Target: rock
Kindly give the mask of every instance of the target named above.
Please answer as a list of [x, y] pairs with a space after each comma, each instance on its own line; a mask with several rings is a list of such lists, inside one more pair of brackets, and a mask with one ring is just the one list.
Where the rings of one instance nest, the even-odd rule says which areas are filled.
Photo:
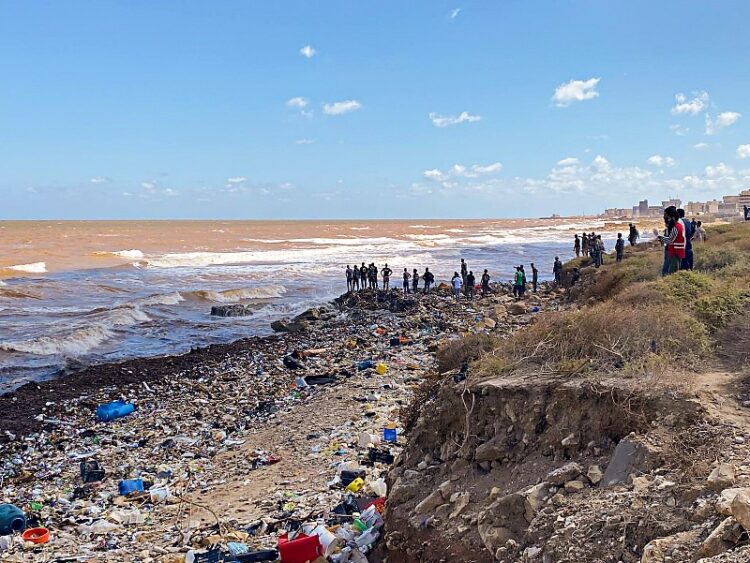
[[562, 486], [568, 481], [573, 480], [583, 473], [583, 469], [577, 462], [571, 462], [555, 470], [548, 474], [545, 480], [550, 484], [556, 486]]
[[222, 305], [212, 306], [210, 315], [214, 316], [225, 317], [235, 317], [248, 316], [253, 314], [253, 309], [250, 305], [236, 304], [232, 304], [228, 305]]
[[576, 446], [579, 444], [579, 440], [575, 433], [572, 433], [569, 435], [561, 441], [561, 445], [564, 447], [569, 447]]
[[741, 534], [741, 530], [734, 517], [728, 517], [719, 524], [704, 541], [696, 553], [696, 558], [703, 558], [712, 557], [731, 549], [737, 542]]
[[715, 511], [724, 516], [728, 516], [732, 515], [731, 510], [731, 505], [736, 495], [741, 492], [744, 492], [750, 495], [750, 488], [730, 488], [722, 490], [715, 506]]
[[584, 483], [579, 480], [572, 480], [565, 483], [564, 486], [565, 491], [569, 493], [576, 493], [582, 491], [585, 487]]
[[468, 505], [470, 501], [470, 493], [466, 492], [460, 493], [455, 493], [451, 495], [450, 502], [455, 505], [449, 517], [453, 519], [457, 518], [464, 510]]
[[630, 435], [622, 439], [617, 445], [604, 474], [600, 486], [607, 487], [615, 485], [628, 483], [631, 474], [643, 468], [646, 463], [649, 452], [646, 446], [636, 440], [635, 434], [631, 433]]
[[505, 453], [505, 448], [493, 440], [491, 440], [480, 445], [476, 448], [474, 457], [475, 461], [479, 462], [494, 461], [492, 460], [502, 459]]
[[510, 304], [508, 308], [508, 312], [513, 315], [521, 315], [526, 313], [527, 311], [526, 305], [520, 302], [515, 302]]
[[414, 510], [415, 514], [422, 516], [432, 512], [440, 505], [444, 503], [444, 499], [440, 489], [436, 489], [416, 506]]
[[305, 330], [309, 327], [308, 322], [304, 320], [296, 320], [291, 322], [285, 319], [282, 319], [271, 322], [271, 328], [276, 332], [301, 332]]
[[497, 322], [490, 317], [484, 317], [481, 321], [477, 323], [476, 328], [481, 330], [485, 329], [489, 330], [495, 328]]
[[750, 530], [750, 493], [745, 489], [738, 491], [731, 502], [730, 509], [731, 514], [745, 530]]
[[549, 494], [549, 483], [542, 482], [527, 489], [523, 492], [525, 496], [525, 512], [524, 514], [526, 521], [530, 523], [541, 508], [546, 498]]
[[632, 478], [633, 490], [636, 494], [647, 490], [651, 483], [650, 479], [644, 476], [636, 476]]
[[[664, 563], [676, 547], [685, 545], [689, 546], [695, 543], [701, 535], [702, 531], [700, 527], [686, 532], [682, 532], [669, 536], [652, 540], [645, 546], [641, 560], [641, 563]], [[670, 560], [674, 561], [674, 557]]]
[[509, 539], [516, 541], [529, 526], [524, 518], [525, 506], [525, 495], [517, 492], [502, 497], [494, 501], [478, 515], [478, 528], [479, 534], [485, 546], [493, 554], [497, 548], [504, 546]]
[[505, 318], [508, 313], [507, 308], [501, 304], [496, 304], [493, 308], [491, 315], [494, 318], [499, 320]]
[[436, 290], [437, 291], [443, 292], [447, 291], [451, 291], [451, 285], [445, 282], [442, 282], [437, 285]]
[[588, 470], [586, 474], [587, 477], [592, 484], [593, 485], [597, 485], [601, 481], [603, 477], [603, 473], [599, 465], [591, 465]]
[[321, 316], [321, 310], [318, 308], [311, 308], [298, 315], [294, 319], [294, 321], [315, 321], [320, 320]]
[[721, 463], [712, 470], [707, 479], [708, 487], [713, 490], [718, 491], [730, 487], [734, 484], [735, 476], [735, 468], [733, 464], [727, 463]]

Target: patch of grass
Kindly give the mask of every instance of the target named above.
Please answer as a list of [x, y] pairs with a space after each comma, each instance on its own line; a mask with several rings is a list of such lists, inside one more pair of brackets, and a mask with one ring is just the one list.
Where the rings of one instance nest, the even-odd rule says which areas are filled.
[[684, 270], [663, 278], [657, 282], [657, 288], [661, 290], [667, 295], [675, 299], [681, 304], [686, 304], [692, 302], [700, 296], [709, 291], [714, 287], [712, 278], [703, 273]]
[[696, 270], [710, 272], [722, 269], [735, 264], [741, 260], [741, 254], [737, 249], [731, 246], [715, 248], [716, 247], [700, 246], [696, 245], [694, 248], [694, 266]]
[[443, 373], [460, 368], [466, 363], [472, 362], [495, 347], [497, 339], [487, 334], [472, 334], [461, 338], [450, 340], [439, 347], [436, 353], [439, 373]]
[[733, 319], [744, 312], [745, 306], [747, 302], [747, 297], [738, 292], [727, 291], [722, 293], [716, 294], [706, 295], [697, 299], [694, 305], [694, 309], [696, 318], [706, 325], [710, 331], [714, 331], [725, 326]]

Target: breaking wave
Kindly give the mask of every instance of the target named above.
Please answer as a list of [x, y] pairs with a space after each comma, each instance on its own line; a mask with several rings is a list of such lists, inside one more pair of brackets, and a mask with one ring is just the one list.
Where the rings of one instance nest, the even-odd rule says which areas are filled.
[[24, 264], [11, 266], [6, 267], [6, 269], [23, 272], [30, 273], [46, 273], [46, 262], [37, 262], [35, 263]]
[[151, 320], [144, 312], [135, 307], [120, 307], [91, 315], [96, 318], [90, 322], [88, 326], [75, 329], [66, 333], [52, 336], [44, 336], [27, 340], [0, 342], [0, 350], [28, 353], [38, 355], [51, 355], [80, 356], [97, 347], [114, 336], [113, 329], [119, 327], [130, 326]]
[[255, 299], [267, 299], [280, 297], [286, 292], [286, 288], [281, 285], [276, 286], [264, 286], [252, 288], [232, 289], [223, 291], [203, 290], [193, 292], [198, 297], [210, 301], [221, 303], [235, 303], [242, 300]]
[[180, 292], [175, 291], [170, 293], [151, 295], [153, 296], [138, 299], [134, 301], [135, 305], [143, 306], [166, 305], [176, 305], [185, 300]]
[[129, 249], [131, 250], [109, 251], [102, 251], [93, 253], [96, 255], [112, 255], [124, 258], [136, 260], [145, 258], [143, 252], [137, 249]]

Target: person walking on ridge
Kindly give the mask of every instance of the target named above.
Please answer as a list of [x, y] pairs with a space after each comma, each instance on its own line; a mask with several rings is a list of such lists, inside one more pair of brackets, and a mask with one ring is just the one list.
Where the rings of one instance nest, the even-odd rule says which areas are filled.
[[639, 237], [639, 233], [636, 227], [633, 223], [629, 223], [629, 231], [628, 240], [630, 244], [631, 247], [636, 245], [635, 244]]

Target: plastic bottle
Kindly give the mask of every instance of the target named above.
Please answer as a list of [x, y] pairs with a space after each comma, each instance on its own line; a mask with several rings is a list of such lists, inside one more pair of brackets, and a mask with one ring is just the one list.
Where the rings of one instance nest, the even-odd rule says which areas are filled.
[[0, 504], [0, 536], [4, 536], [24, 531], [26, 527], [26, 517], [23, 511], [14, 505], [12, 504]]
[[134, 412], [135, 408], [133, 404], [122, 401], [115, 401], [110, 403], [99, 406], [96, 410], [97, 417], [100, 421], [105, 422], [126, 416]]

